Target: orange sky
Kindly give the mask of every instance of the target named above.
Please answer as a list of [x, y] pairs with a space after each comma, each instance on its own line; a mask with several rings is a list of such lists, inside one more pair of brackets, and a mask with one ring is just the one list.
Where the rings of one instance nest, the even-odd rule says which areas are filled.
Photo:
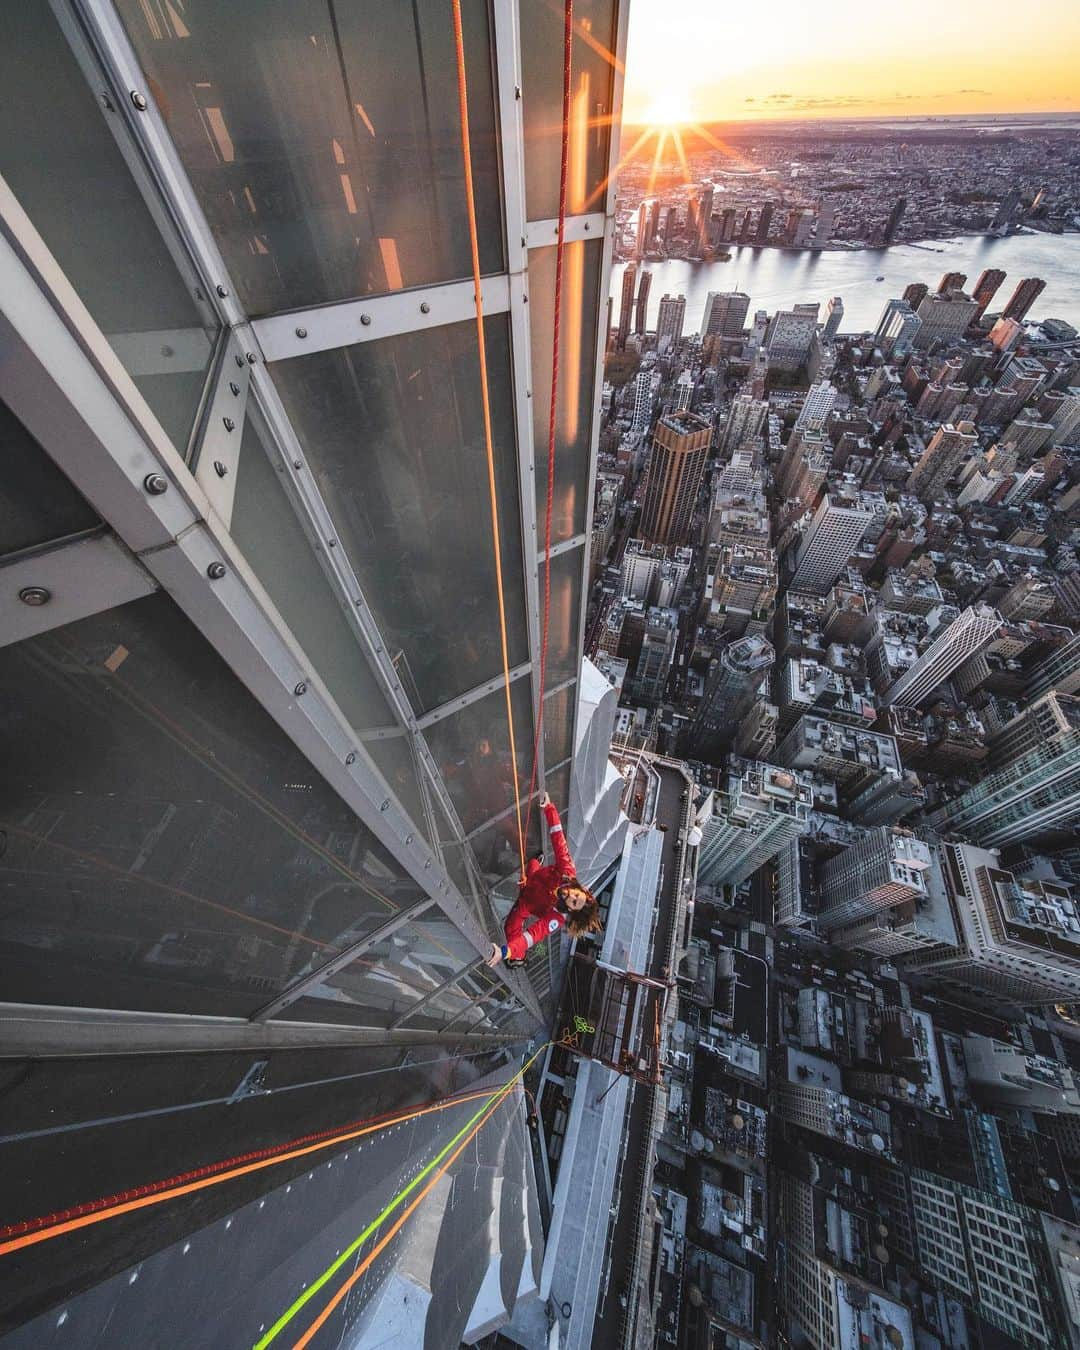
[[631, 0], [624, 119], [630, 123], [689, 120], [709, 122], [729, 119], [895, 116], [1080, 110], [1080, 0], [908, 0], [900, 6], [877, 0], [766, 0], [736, 7], [717, 0]]

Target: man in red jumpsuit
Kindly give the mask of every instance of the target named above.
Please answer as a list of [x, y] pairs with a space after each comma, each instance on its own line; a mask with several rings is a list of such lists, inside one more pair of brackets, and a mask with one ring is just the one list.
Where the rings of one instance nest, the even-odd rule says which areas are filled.
[[555, 860], [553, 865], [543, 866], [541, 857], [530, 858], [516, 902], [504, 922], [505, 944], [494, 944], [486, 965], [493, 967], [503, 960], [509, 965], [521, 965], [530, 949], [564, 927], [575, 937], [601, 929], [598, 903], [592, 893], [577, 880], [576, 868], [568, 849], [557, 809], [545, 791], [541, 799], [541, 805], [548, 827]]

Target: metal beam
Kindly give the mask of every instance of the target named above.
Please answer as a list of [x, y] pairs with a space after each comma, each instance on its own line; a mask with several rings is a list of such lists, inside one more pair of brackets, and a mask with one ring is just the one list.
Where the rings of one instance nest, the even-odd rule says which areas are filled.
[[[475, 289], [471, 279], [322, 305], [253, 320], [252, 327], [267, 362], [274, 362], [466, 321], [475, 321]], [[509, 278], [504, 274], [482, 278], [481, 290], [484, 314], [505, 313], [510, 308]]]
[[434, 900], [428, 899], [400, 912], [366, 936], [348, 947], [327, 962], [306, 974], [273, 999], [251, 1014], [249, 1021], [266, 1021], [295, 1002], [309, 990], [352, 963], [359, 956], [434, 906]]
[[0, 1003], [0, 1022], [3, 1026], [0, 1059], [28, 1059], [275, 1050], [451, 1044], [493, 1050], [513, 1043], [521, 1037], [464, 1032], [445, 1038], [439, 1030], [399, 1030], [284, 1021], [255, 1023], [245, 1018], [203, 1016], [194, 1014], [129, 1012], [106, 1009]]
[[389, 1030], [394, 1031], [400, 1028], [404, 1022], [410, 1019], [425, 1006], [458, 982], [472, 971], [485, 964], [483, 959], [478, 958], [463, 968], [455, 972], [437, 986], [429, 991], [413, 1003], [389, 1025]]
[[[438, 706], [417, 719], [416, 723], [418, 730], [422, 731], [477, 701], [504, 688], [504, 676], [500, 675], [474, 688], [466, 693]], [[513, 682], [530, 673], [532, 669], [532, 662], [526, 662], [509, 670], [509, 681]]]
[[[581, 215], [567, 216], [565, 222], [564, 239], [566, 243], [582, 242], [602, 237], [605, 225], [605, 216], [603, 212]], [[558, 219], [530, 221], [527, 226], [527, 245], [529, 249], [554, 246], [557, 241], [558, 231]]]
[[0, 565], [0, 648], [145, 596], [158, 589], [157, 583], [111, 532], [101, 531], [63, 544], [24, 553]]

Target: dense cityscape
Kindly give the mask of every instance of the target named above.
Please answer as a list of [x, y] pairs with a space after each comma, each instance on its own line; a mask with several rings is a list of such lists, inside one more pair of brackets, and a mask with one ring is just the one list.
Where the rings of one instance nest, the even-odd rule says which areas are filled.
[[[616, 241], [616, 258], [724, 259], [728, 245], [822, 249], [849, 249], [914, 241], [922, 243], [966, 233], [1003, 237], [1023, 230], [1055, 234], [1077, 229], [1080, 216], [1080, 160], [1075, 122], [997, 127], [991, 122], [956, 120], [883, 126], [873, 122], [782, 126], [725, 127], [718, 138], [705, 128], [635, 134], [628, 128], [632, 151], [620, 172], [620, 231]], [[668, 138], [678, 137], [676, 157]]]
[[[642, 753], [686, 760], [692, 773], [696, 883], [651, 1190], [658, 1241], [653, 1313], [659, 1345], [931, 1348], [1079, 1345], [1080, 1165], [1080, 848], [1080, 343], [1039, 278], [949, 274], [886, 299], [875, 332], [847, 332], [842, 300], [764, 312], [744, 292], [710, 292], [700, 332], [685, 332], [685, 300], [664, 295], [655, 327], [646, 327], [650, 258], [661, 254], [669, 208], [625, 212], [629, 266], [611, 312], [594, 520], [587, 652], [620, 692], [615, 751], [628, 772]], [[741, 198], [733, 217], [701, 183], [686, 190], [691, 222], [673, 237], [724, 240], [756, 234]], [[855, 209], [855, 238], [888, 206], [888, 182], [907, 170], [897, 156]], [[991, 215], [1015, 222], [1021, 196], [1009, 191]], [[907, 221], [924, 233], [930, 220], [910, 190]], [[993, 222], [944, 210], [942, 229]], [[943, 157], [958, 194], [965, 186], [950, 149]], [[803, 228], [789, 201], [772, 218]], [[1065, 175], [1054, 195], [1061, 213], [1071, 190]], [[828, 137], [818, 160], [835, 173]]]

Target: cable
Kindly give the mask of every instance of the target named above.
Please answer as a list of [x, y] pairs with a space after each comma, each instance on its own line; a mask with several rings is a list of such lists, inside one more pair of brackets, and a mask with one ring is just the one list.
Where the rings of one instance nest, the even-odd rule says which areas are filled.
[[504, 590], [488, 377], [485, 340], [477, 223], [471, 157], [467, 86], [460, 0], [452, 0], [452, 9], [457, 72], [460, 129], [475, 297], [476, 321], [485, 447], [489, 492], [505, 695], [508, 724], [521, 875], [524, 880], [526, 868], [526, 851], [521, 809], [511, 691], [508, 636]]
[[525, 832], [527, 838], [531, 822], [533, 793], [536, 783], [543, 726], [551, 604], [551, 542], [555, 485], [556, 426], [560, 360], [560, 338], [569, 152], [573, 24], [573, 0], [564, 0], [564, 48], [560, 178], [553, 315], [552, 370], [548, 428], [547, 491], [544, 540], [544, 599], [541, 636], [538, 713], [534, 740], [532, 766], [527, 797]]

